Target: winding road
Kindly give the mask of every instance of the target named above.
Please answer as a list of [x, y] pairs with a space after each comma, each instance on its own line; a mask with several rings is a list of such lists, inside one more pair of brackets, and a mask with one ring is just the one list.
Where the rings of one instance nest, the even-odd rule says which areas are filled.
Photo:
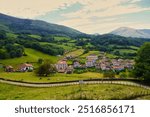
[[150, 90], [150, 87], [148, 86], [147, 86], [133, 82], [127, 81], [110, 81], [112, 80], [108, 81], [110, 80], [106, 81], [99, 81], [89, 80], [83, 81], [85, 80], [77, 81], [66, 82], [52, 83], [35, 83], [19, 82], [11, 80], [0, 79], [0, 83], [5, 83], [19, 86], [32, 87], [51, 87], [66, 86], [75, 85], [90, 84], [117, 84], [130, 86], [134, 86], [143, 88], [148, 89]]

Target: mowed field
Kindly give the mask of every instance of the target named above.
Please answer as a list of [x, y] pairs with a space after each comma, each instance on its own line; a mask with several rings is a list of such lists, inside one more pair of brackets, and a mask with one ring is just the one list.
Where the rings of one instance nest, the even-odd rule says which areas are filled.
[[102, 78], [103, 76], [103, 74], [91, 72], [89, 72], [81, 74], [70, 74], [56, 73], [55, 75], [47, 77], [41, 77], [37, 76], [34, 72], [18, 73], [20, 72], [14, 73], [0, 72], [0, 77], [2, 78], [14, 80], [19, 81], [34, 82], [58, 82], [65, 81], [80, 80], [87, 79], [98, 78]]
[[[23, 87], [0, 83], [0, 100], [63, 100], [67, 99], [74, 100], [82, 99], [87, 100], [85, 99], [91, 100], [116, 99], [124, 99], [127, 97], [132, 97], [133, 95], [140, 94], [140, 92], [148, 92], [150, 91], [142, 88], [141, 88], [129, 86], [115, 85], [109, 84], [91, 85], [80, 85], [68, 86], [58, 87], [40, 88], [35, 88]], [[147, 95], [146, 99], [150, 99]], [[142, 98], [143, 97], [139, 98], [142, 99]], [[135, 98], [137, 98], [136, 96]]]

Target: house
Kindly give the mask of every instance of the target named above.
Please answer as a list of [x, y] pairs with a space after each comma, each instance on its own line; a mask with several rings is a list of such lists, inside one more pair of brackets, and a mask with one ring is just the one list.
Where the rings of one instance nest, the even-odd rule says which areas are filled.
[[74, 69], [73, 70], [73, 66], [69, 65], [71, 66], [68, 66], [65, 72], [67, 74], [72, 74]]
[[90, 55], [86, 57], [87, 60], [85, 64], [86, 64], [86, 67], [94, 67], [96, 62], [97, 59], [98, 61], [98, 56], [93, 54]]
[[14, 68], [11, 66], [6, 66], [5, 69], [6, 72], [14, 72]]
[[95, 68], [97, 69], [101, 69], [101, 63], [99, 62], [95, 64]]
[[95, 61], [98, 60], [98, 56], [93, 54], [90, 55], [86, 57], [87, 60], [91, 60]]
[[104, 70], [108, 71], [106, 70], [111, 70], [111, 66], [107, 64], [103, 63], [102, 62], [100, 66], [101, 70], [106, 71]]
[[94, 67], [95, 65], [95, 60], [87, 60], [86, 63], [86, 67]]
[[31, 71], [33, 70], [33, 65], [31, 64], [23, 63], [25, 64], [20, 65], [19, 70], [20, 71], [22, 72]]
[[134, 63], [135, 65], [134, 61], [130, 60], [126, 60], [125, 62], [125, 66], [124, 64], [125, 68], [129, 69], [133, 69], [134, 67]]
[[112, 69], [118, 71], [124, 70], [125, 69], [124, 66], [120, 66], [122, 65], [118, 66], [112, 66]]
[[56, 68], [58, 72], [62, 73], [66, 73], [65, 72], [68, 67], [68, 65], [66, 61], [65, 60], [61, 60], [57, 62], [59, 63], [56, 64]]
[[79, 62], [78, 61], [74, 61], [76, 62], [73, 62], [73, 67], [76, 68], [80, 68], [81, 66]]

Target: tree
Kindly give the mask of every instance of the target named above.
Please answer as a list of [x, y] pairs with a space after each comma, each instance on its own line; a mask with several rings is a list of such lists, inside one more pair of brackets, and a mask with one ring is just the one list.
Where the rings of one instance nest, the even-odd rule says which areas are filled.
[[140, 78], [144, 78], [144, 80], [146, 80], [150, 81], [150, 42], [149, 42], [147, 43], [146, 43], [142, 46], [141, 47], [138, 52], [137, 56], [135, 60], [136, 64], [135, 63], [135, 68], [133, 72], [135, 76], [136, 77]]
[[39, 58], [38, 61], [39, 64], [42, 64], [43, 63], [43, 59], [41, 58]]
[[37, 75], [42, 76], [47, 76], [51, 74], [51, 75], [55, 73], [56, 73], [56, 69], [55, 68], [49, 61], [45, 61], [38, 69], [37, 71]]
[[0, 39], [6, 39], [7, 35], [6, 37], [6, 32], [2, 30], [0, 30]]
[[124, 72], [122, 72], [119, 74], [120, 78], [127, 78], [127, 74]]

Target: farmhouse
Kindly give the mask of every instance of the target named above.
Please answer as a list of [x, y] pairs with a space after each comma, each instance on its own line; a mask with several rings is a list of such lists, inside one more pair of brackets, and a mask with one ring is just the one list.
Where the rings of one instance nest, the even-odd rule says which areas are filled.
[[74, 69], [73, 66], [69, 65], [71, 66], [68, 66], [65, 72], [67, 74], [72, 74]]
[[66, 73], [65, 72], [68, 67], [68, 65], [66, 61], [65, 60], [61, 60], [57, 62], [59, 63], [56, 64], [56, 68], [58, 72], [62, 73]]
[[81, 66], [79, 62], [78, 61], [74, 61], [73, 63], [73, 67], [76, 68], [80, 68]]
[[23, 63], [25, 64], [20, 65], [19, 70], [20, 71], [22, 72], [31, 71], [33, 70], [33, 65], [31, 64]]
[[98, 56], [94, 54], [92, 54], [86, 57], [87, 60], [91, 60], [95, 61], [98, 60]]
[[100, 66], [101, 70], [105, 71], [110, 70], [111, 70], [111, 66], [109, 64], [105, 63], [101, 63]]
[[5, 69], [6, 72], [14, 72], [14, 68], [11, 66], [6, 66]]
[[87, 60], [86, 63], [86, 67], [94, 67], [95, 65], [95, 60]]
[[86, 67], [94, 67], [96, 62], [97, 59], [98, 61], [98, 56], [93, 54], [86, 57], [87, 60], [85, 64], [86, 64]]
[[122, 65], [118, 66], [112, 66], [113, 70], [119, 71], [124, 70], [124, 66], [120, 66]]

